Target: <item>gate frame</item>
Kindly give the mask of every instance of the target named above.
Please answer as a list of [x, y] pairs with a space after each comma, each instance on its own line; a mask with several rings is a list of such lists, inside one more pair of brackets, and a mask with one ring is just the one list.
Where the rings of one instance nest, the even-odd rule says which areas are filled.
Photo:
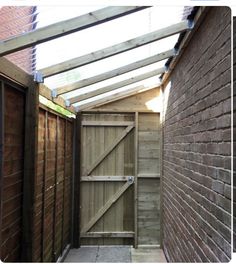
[[[77, 165], [74, 169], [74, 173], [73, 178], [74, 188], [72, 196], [73, 204], [73, 211], [74, 211], [72, 219], [73, 219], [72, 228], [73, 237], [72, 238], [72, 248], [78, 248], [81, 246], [80, 239], [82, 238], [82, 234], [80, 232], [80, 205], [81, 207], [80, 200], [80, 181], [82, 176], [81, 165], [81, 161], [82, 149], [81, 145], [82, 119], [82, 115], [85, 114], [133, 114], [134, 118], [134, 161], [134, 183], [133, 181], [134, 189], [134, 234], [132, 235], [133, 241], [133, 247], [137, 249], [137, 220], [135, 220], [137, 217], [137, 202], [136, 198], [135, 189], [137, 192], [137, 173], [138, 163], [137, 165], [138, 159], [138, 132], [136, 128], [138, 121], [138, 111], [108, 111], [110, 110], [102, 111], [91, 110], [85, 111], [87, 110], [77, 112], [75, 123], [75, 132], [74, 153], [74, 160]], [[112, 236], [119, 237], [119, 235], [125, 235], [123, 234], [113, 234], [111, 231], [109, 234], [112, 238]], [[127, 234], [128, 238], [131, 234]]]

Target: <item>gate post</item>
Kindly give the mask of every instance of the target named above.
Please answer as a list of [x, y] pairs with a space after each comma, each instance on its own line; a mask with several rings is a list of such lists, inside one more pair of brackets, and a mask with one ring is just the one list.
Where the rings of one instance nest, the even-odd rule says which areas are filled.
[[72, 216], [73, 225], [72, 232], [72, 247], [75, 248], [79, 248], [80, 246], [80, 230], [79, 232], [80, 226], [80, 193], [81, 161], [81, 120], [82, 116], [79, 112], [76, 117], [74, 129], [74, 150], [73, 152], [74, 156], [73, 161], [74, 159], [74, 172], [72, 184], [73, 184], [72, 205], [73, 205]]

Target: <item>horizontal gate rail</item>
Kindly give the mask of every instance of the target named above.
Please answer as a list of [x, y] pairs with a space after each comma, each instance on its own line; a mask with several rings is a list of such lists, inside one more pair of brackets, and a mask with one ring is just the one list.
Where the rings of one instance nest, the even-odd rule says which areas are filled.
[[81, 182], [82, 182], [86, 181], [85, 182], [89, 181], [93, 182], [98, 181], [127, 181], [131, 178], [135, 176], [82, 176], [81, 178]]
[[133, 238], [134, 236], [134, 232], [126, 231], [128, 232], [90, 232], [83, 234], [81, 234], [81, 238]]
[[138, 178], [160, 178], [160, 174], [158, 173], [156, 174], [138, 174]]
[[82, 121], [82, 126], [134, 126], [134, 122], [130, 121]]

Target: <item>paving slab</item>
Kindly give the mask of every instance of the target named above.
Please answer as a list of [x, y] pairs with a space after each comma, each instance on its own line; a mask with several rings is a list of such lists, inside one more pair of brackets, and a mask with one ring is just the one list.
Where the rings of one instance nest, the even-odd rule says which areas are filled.
[[77, 249], [71, 249], [68, 254], [64, 261], [64, 262], [68, 263], [72, 262], [76, 262], [80, 263], [83, 262], [87, 263], [87, 262], [91, 263], [96, 262], [96, 260], [99, 246], [85, 247], [87, 246]]
[[96, 262], [101, 262], [106, 263], [104, 262], [119, 263], [130, 263], [131, 261], [131, 247], [129, 246], [124, 246], [116, 247], [118, 246], [110, 247], [112, 246], [106, 247], [106, 246], [99, 247], [99, 248], [97, 257]]
[[131, 250], [132, 262], [134, 263], [147, 262], [152, 263], [150, 262], [161, 263], [165, 263], [167, 262], [164, 254], [162, 250], [163, 249], [149, 248], [140, 248], [136, 249], [132, 248]]

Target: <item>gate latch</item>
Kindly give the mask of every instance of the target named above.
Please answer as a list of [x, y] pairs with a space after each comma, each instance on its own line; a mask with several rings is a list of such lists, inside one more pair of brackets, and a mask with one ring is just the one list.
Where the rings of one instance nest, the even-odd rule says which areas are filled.
[[129, 176], [127, 181], [128, 181], [129, 184], [133, 184], [134, 180], [134, 176]]

